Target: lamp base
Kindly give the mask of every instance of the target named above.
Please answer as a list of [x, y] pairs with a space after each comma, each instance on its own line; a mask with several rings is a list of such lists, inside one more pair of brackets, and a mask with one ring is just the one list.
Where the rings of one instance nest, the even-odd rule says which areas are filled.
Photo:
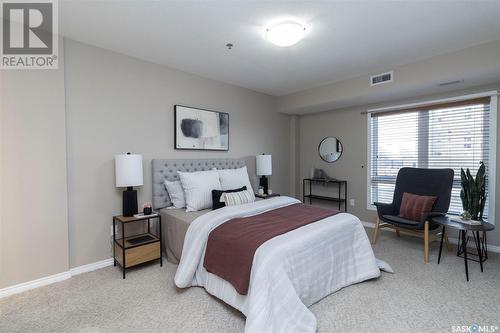
[[264, 194], [268, 195], [268, 180], [266, 176], [261, 176], [259, 183], [259, 186], [262, 186], [264, 191]]
[[138, 192], [131, 187], [127, 187], [127, 188], [128, 189], [123, 192], [123, 211], [122, 213], [124, 217], [130, 217], [138, 213], [137, 193]]

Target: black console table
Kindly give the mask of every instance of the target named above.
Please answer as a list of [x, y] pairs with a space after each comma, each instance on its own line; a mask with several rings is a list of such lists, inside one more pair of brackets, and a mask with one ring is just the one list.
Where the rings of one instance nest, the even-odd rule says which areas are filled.
[[[312, 199], [317, 199], [335, 202], [339, 203], [338, 204], [338, 209], [341, 210], [342, 203], [344, 206], [344, 211], [347, 211], [347, 181], [343, 180], [331, 179], [321, 179], [307, 178], [303, 180], [303, 201], [305, 204], [306, 198], [309, 198], [309, 203], [312, 204]], [[314, 195], [312, 192], [312, 183], [319, 183], [327, 185], [332, 184], [338, 184], [338, 196], [335, 197], [331, 196]], [[309, 184], [309, 194], [306, 194], [306, 187], [307, 181]], [[342, 198], [341, 194], [342, 186], [344, 191], [344, 195]]]

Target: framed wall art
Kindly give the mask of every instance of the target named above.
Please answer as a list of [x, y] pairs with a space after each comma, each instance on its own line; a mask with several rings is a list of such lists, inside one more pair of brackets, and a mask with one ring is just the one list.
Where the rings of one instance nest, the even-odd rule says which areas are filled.
[[204, 150], [229, 151], [229, 114], [227, 113], [196, 108], [180, 105], [174, 105], [175, 121], [175, 149], [186, 150]]

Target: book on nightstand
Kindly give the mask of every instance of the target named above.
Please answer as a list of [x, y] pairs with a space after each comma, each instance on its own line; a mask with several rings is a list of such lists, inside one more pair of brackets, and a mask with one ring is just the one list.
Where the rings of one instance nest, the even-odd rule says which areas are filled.
[[134, 218], [139, 218], [150, 217], [154, 217], [158, 215], [158, 213], [154, 212], [148, 215], [146, 215], [143, 213], [134, 214]]

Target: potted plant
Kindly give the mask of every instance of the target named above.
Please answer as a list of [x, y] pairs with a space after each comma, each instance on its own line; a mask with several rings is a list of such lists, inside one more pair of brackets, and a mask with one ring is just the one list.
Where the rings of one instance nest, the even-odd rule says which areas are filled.
[[461, 167], [461, 187], [462, 187], [460, 195], [464, 212], [462, 215], [464, 219], [469, 219], [482, 221], [487, 194], [486, 193], [486, 181], [485, 166], [483, 162], [480, 162], [480, 166], [477, 172], [475, 180], [468, 167], [466, 171]]

